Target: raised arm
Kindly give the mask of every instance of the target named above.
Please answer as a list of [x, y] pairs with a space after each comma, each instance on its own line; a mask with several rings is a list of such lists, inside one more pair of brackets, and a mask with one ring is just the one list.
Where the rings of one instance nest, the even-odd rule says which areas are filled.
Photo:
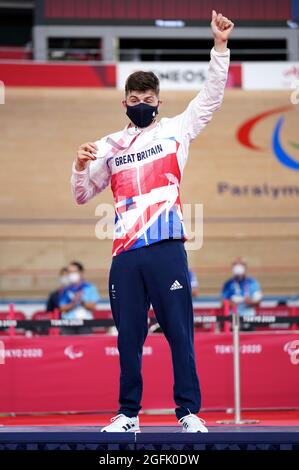
[[214, 38], [214, 46], [211, 52], [211, 58], [208, 71], [207, 79], [201, 90], [195, 98], [191, 101], [186, 109], [183, 113], [176, 117], [178, 119], [179, 133], [190, 140], [194, 139], [207, 124], [211, 120], [213, 112], [217, 110], [221, 105], [223, 99], [224, 91], [228, 73], [230, 52], [227, 46], [228, 38], [234, 26], [234, 24], [220, 13], [218, 14], [213, 9], [212, 16], [211, 27]]

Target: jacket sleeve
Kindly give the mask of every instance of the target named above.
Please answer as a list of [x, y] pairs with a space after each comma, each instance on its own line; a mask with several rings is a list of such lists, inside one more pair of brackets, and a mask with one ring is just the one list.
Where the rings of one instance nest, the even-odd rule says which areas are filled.
[[71, 185], [73, 196], [78, 205], [84, 204], [106, 188], [111, 179], [110, 169], [107, 163], [107, 155], [111, 147], [106, 142], [106, 137], [100, 140], [95, 142], [98, 145], [97, 160], [91, 161], [85, 170], [81, 171], [77, 171], [75, 167], [75, 162], [73, 162], [72, 168]]
[[233, 293], [231, 288], [231, 284], [230, 280], [229, 280], [225, 282], [223, 286], [221, 295], [223, 300], [229, 300], [231, 297]]
[[188, 142], [194, 139], [209, 122], [212, 118], [213, 112], [220, 108], [223, 98], [228, 73], [230, 54], [230, 50], [228, 49], [224, 52], [217, 52], [213, 47], [210, 54], [211, 57], [208, 72], [207, 79], [201, 90], [193, 100], [189, 104], [185, 111], [173, 119], [177, 119], [177, 130], [179, 135], [182, 139], [187, 138]]

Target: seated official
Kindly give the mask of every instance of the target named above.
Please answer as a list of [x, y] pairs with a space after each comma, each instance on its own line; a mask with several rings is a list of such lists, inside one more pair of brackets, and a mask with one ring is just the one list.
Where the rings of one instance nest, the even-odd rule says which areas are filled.
[[222, 296], [223, 300], [229, 300], [232, 306], [237, 306], [238, 313], [243, 316], [255, 314], [255, 307], [257, 307], [261, 301], [263, 296], [259, 282], [255, 279], [247, 276], [247, 264], [239, 258], [232, 264], [232, 271], [233, 277], [227, 280], [224, 284], [222, 291]]
[[[96, 304], [100, 299], [100, 295], [96, 287], [84, 279], [84, 268], [82, 264], [76, 261], [69, 264], [68, 268], [69, 286], [65, 289], [60, 301], [60, 308], [62, 319], [77, 319], [88, 320], [93, 318], [92, 311], [96, 308]], [[63, 333], [86, 333], [91, 332], [91, 329], [87, 327], [76, 327], [72, 328], [67, 328], [63, 329]]]

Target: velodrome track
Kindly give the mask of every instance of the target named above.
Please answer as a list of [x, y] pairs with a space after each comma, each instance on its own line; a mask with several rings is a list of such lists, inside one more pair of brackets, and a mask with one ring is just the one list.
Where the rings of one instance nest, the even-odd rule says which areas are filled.
[[[1, 203], [0, 253], [1, 279], [0, 290], [2, 297], [19, 296], [45, 296], [51, 287], [56, 287], [56, 274], [58, 269], [72, 259], [79, 259], [87, 266], [89, 279], [99, 285], [102, 294], [106, 295], [107, 275], [111, 257], [111, 240], [97, 240], [94, 233], [95, 225], [99, 218], [95, 216], [95, 207], [102, 202], [113, 202], [109, 189], [85, 206], [76, 206], [72, 198], [69, 181], [71, 164], [77, 147], [82, 142], [94, 140], [125, 126], [126, 120], [120, 102], [123, 96], [119, 91], [108, 89], [10, 88], [6, 89], [6, 104], [0, 108], [1, 134], [6, 137], [0, 140], [1, 172]], [[279, 116], [286, 115], [285, 125], [280, 138], [287, 149], [290, 141], [298, 141], [298, 115], [296, 111], [274, 114], [262, 120], [252, 129], [251, 140], [263, 150], [252, 150], [237, 141], [236, 132], [242, 123], [260, 113], [284, 106], [290, 105], [289, 92], [227, 90], [222, 109], [214, 115], [212, 122], [191, 145], [189, 161], [184, 176], [182, 199], [184, 203], [204, 203], [204, 244], [201, 250], [189, 252], [190, 266], [199, 274], [202, 295], [217, 295], [225, 278], [229, 273], [229, 265], [236, 255], [244, 256], [248, 260], [252, 273], [259, 278], [266, 294], [279, 293], [292, 294], [299, 290], [299, 252], [298, 248], [299, 228], [298, 194], [281, 194], [274, 198], [271, 193], [254, 196], [251, 192], [254, 187], [266, 188], [298, 187], [298, 173], [283, 166], [276, 160], [271, 148], [271, 138], [274, 126]], [[190, 92], [164, 92], [161, 97], [163, 101], [160, 116], [172, 116], [182, 111], [194, 94]], [[239, 195], [232, 195], [231, 186], [239, 187]], [[219, 192], [220, 183], [226, 183], [224, 193]], [[292, 148], [293, 155], [298, 158], [299, 150]], [[247, 186], [249, 194], [241, 194]]]

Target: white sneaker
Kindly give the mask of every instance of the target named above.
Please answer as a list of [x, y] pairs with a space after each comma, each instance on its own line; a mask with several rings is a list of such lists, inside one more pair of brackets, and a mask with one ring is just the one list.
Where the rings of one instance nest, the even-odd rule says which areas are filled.
[[128, 417], [123, 414], [119, 414], [116, 416], [111, 418], [111, 424], [101, 429], [101, 432], [140, 432], [139, 423], [139, 418], [137, 417]]
[[182, 425], [182, 432], [197, 432], [208, 433], [208, 429], [205, 425], [205, 421], [197, 416], [191, 413], [187, 415], [181, 418], [180, 418], [178, 422]]

